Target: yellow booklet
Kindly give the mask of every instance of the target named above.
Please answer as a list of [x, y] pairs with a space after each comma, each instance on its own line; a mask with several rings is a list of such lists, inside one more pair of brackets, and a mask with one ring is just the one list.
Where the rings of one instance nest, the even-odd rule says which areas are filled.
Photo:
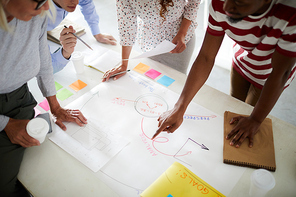
[[178, 162], [174, 162], [160, 177], [149, 186], [146, 190], [141, 193], [140, 197], [198, 197], [225, 197], [224, 195], [190, 171], [190, 170]]
[[55, 43], [60, 44], [60, 39], [59, 41], [61, 31], [64, 29], [64, 25], [66, 25], [68, 28], [71, 24], [76, 32], [75, 34], [78, 36], [80, 36], [86, 33], [85, 30], [85, 28], [77, 24], [76, 24], [69, 20], [65, 18], [57, 27], [50, 31], [47, 31], [47, 39]]

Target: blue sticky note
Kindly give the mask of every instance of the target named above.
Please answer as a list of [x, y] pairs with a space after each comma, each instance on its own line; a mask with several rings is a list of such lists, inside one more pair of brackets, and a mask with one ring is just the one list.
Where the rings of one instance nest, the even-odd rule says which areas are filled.
[[172, 84], [175, 80], [165, 75], [158, 80], [156, 81], [159, 83], [167, 87]]

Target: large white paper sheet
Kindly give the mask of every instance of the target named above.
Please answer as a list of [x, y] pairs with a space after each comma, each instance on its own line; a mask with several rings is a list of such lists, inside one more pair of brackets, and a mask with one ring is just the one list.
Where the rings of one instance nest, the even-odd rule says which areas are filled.
[[192, 102], [189, 106], [185, 114], [183, 123], [177, 131], [173, 134], [162, 133], [152, 141], [151, 138], [157, 129], [158, 125], [157, 117], [164, 111], [173, 107], [179, 96], [175, 93], [147, 78], [133, 71], [132, 71], [117, 81], [112, 81], [100, 84], [92, 90], [70, 104], [69, 107], [81, 109], [84, 114], [87, 118], [91, 117], [97, 121], [103, 121], [112, 131], [128, 139], [130, 143], [102, 168], [95, 175], [121, 196], [137, 196], [161, 175], [169, 166], [176, 161], [180, 162], [209, 184], [222, 193], [227, 196], [240, 178], [246, 168], [224, 164], [223, 161], [223, 117], [216, 114]]
[[83, 52], [84, 56], [85, 56], [84, 61], [84, 62], [86, 65], [90, 65], [102, 71], [102, 72], [106, 72], [108, 70], [113, 68], [118, 65], [121, 61], [121, 57], [120, 53], [116, 52], [112, 50], [107, 49], [103, 47], [96, 46], [94, 49], [94, 51], [90, 51], [88, 50]]
[[162, 53], [167, 53], [173, 50], [176, 46], [176, 45], [171, 42], [167, 40], [165, 40], [163, 41], [153, 49], [138, 56], [132, 58], [130, 59], [135, 59], [151, 57], [157, 55], [164, 54]]
[[56, 125], [53, 133], [49, 139], [55, 143], [82, 163], [88, 167], [94, 172], [96, 172], [102, 167], [110, 160], [128, 144], [127, 140], [121, 136], [115, 134], [106, 126], [101, 122], [95, 121], [90, 118], [87, 125], [81, 127], [74, 123], [66, 123], [67, 131], [63, 131]]

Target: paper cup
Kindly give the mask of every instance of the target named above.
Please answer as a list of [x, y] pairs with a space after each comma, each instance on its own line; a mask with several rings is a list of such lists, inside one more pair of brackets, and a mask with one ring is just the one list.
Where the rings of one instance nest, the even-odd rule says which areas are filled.
[[268, 171], [264, 169], [257, 169], [259, 170], [255, 170], [251, 175], [251, 184], [249, 192], [249, 195], [253, 197], [264, 197], [268, 191], [269, 191], [274, 188], [275, 184], [275, 180], [272, 174]]
[[71, 60], [74, 66], [75, 70], [77, 74], [82, 74], [84, 71], [84, 57], [82, 53], [78, 51], [74, 52], [73, 52], [71, 56]]
[[49, 130], [49, 125], [47, 121], [42, 118], [35, 118], [31, 120], [30, 120], [27, 125], [26, 128], [28, 134], [32, 137], [36, 139], [40, 142], [40, 145], [44, 141], [47, 134]]

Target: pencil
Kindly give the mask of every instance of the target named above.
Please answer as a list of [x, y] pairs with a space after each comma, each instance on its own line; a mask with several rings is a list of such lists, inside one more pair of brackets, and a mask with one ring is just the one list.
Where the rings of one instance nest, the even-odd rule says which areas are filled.
[[[124, 71], [111, 75], [110, 78], [116, 76], [130, 71], [131, 70], [127, 70], [125, 71]], [[102, 78], [106, 78], [108, 77], [104, 77]]]
[[90, 65], [84, 65], [86, 66], [96, 70], [104, 74], [104, 72]]
[[[79, 37], [74, 33], [71, 33], [84, 44], [89, 48], [92, 50], [93, 50], [88, 44]], [[65, 25], [64, 26], [65, 28], [69, 28]]]

